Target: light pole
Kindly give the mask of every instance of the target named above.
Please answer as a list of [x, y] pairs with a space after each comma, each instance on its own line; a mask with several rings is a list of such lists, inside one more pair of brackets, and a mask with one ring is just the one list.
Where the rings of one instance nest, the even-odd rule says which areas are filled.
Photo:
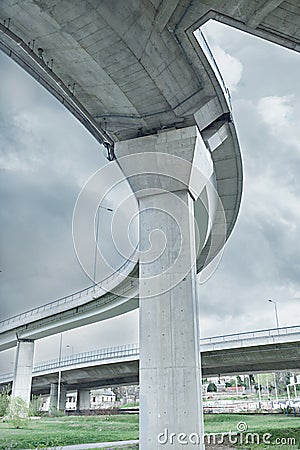
[[[57, 401], [57, 410], [59, 411], [60, 402], [61, 390], [61, 365], [63, 346], [62, 347], [63, 339], [63, 333], [60, 333], [59, 350], [59, 361], [58, 380]], [[66, 348], [71, 348], [73, 354], [73, 346], [71, 346], [68, 344], [67, 343]]]
[[94, 269], [93, 273], [94, 287], [95, 289], [96, 283], [96, 274], [97, 258], [98, 246], [99, 228], [99, 210], [100, 208], [111, 212], [113, 211], [113, 209], [99, 205], [96, 212], [96, 241], [95, 245], [94, 264]]
[[276, 399], [277, 404], [278, 402], [278, 392], [276, 378], [276, 374], [274, 373], [273, 372], [274, 380], [275, 393]]
[[277, 310], [277, 302], [273, 300], [269, 299], [268, 298], [268, 302], [273, 303], [274, 305], [275, 313], [276, 321], [277, 329], [279, 329], [278, 311]]
[[59, 352], [59, 362], [58, 379], [58, 383], [57, 400], [57, 411], [59, 411], [60, 398], [61, 384], [61, 365], [62, 349], [62, 345], [63, 333], [60, 333], [60, 337]]

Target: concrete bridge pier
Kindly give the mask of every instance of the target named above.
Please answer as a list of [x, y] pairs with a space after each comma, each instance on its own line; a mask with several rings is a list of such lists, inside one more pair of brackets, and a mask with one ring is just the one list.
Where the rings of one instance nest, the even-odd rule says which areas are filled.
[[56, 383], [51, 383], [50, 388], [50, 413], [55, 412], [57, 409], [58, 390], [58, 384]]
[[32, 374], [34, 351], [34, 341], [27, 339], [19, 339], [17, 345], [16, 354], [15, 358], [14, 375], [12, 393], [12, 398], [21, 397], [29, 406], [30, 400], [31, 389], [32, 379]]
[[[199, 323], [196, 269], [196, 247], [194, 213], [194, 203], [191, 192], [191, 180], [195, 160], [201, 161], [201, 152], [207, 153], [196, 127], [180, 130], [174, 130], [119, 143], [116, 146], [118, 162], [129, 181], [139, 201], [140, 219], [140, 413], [140, 449], [145, 450], [152, 450], [164, 448], [180, 449], [185, 445], [204, 449], [202, 442], [204, 430], [203, 425], [200, 358], [199, 347]], [[177, 155], [184, 158], [183, 162], [176, 158]]]
[[57, 407], [59, 406], [59, 411], [65, 411], [66, 405], [67, 392], [67, 388], [62, 384], [61, 384], [59, 396], [60, 397], [58, 406], [58, 383], [51, 383], [50, 388], [50, 412], [54, 412], [57, 411]]
[[90, 390], [88, 389], [79, 389], [77, 392], [77, 410], [80, 411], [89, 410], [90, 408]]

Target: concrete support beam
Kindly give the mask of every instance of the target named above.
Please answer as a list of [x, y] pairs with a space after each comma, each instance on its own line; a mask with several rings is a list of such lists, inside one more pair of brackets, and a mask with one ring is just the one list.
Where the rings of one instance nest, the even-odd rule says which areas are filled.
[[170, 19], [177, 6], [179, 2], [179, 0], [164, 0], [161, 4], [155, 20], [155, 23], [158, 28], [158, 29], [161, 33], [162, 31], [165, 27]]
[[[53, 411], [57, 411], [58, 391], [58, 383], [51, 383], [50, 388], [50, 412]], [[59, 411], [63, 411], [66, 409], [67, 393], [67, 388], [62, 383], [60, 387], [59, 398]]]
[[66, 408], [67, 390], [66, 386], [62, 384], [60, 390], [59, 410], [63, 412], [64, 412]]
[[85, 389], [81, 389], [77, 391], [77, 410], [80, 411], [89, 410], [90, 408], [90, 390]]
[[[193, 201], [187, 191], [175, 192], [180, 202], [170, 193], [147, 197], [140, 200], [141, 209], [151, 211], [152, 207], [158, 210], [141, 216], [140, 236], [142, 253], [140, 260], [140, 429], [141, 449], [148, 450], [159, 448], [158, 438], [160, 435], [160, 442], [169, 441], [171, 432], [176, 434], [172, 448], [177, 449], [183, 446], [177, 441], [181, 432], [189, 436], [195, 433], [200, 437], [203, 432], [203, 427], [200, 380], [201, 374], [198, 344], [199, 340], [198, 311], [195, 259], [195, 237], [193, 219]], [[167, 247], [161, 256], [148, 264], [146, 253], [150, 231], [158, 228], [164, 233]], [[159, 210], [166, 210], [176, 218], [176, 225], [169, 216], [160, 216]], [[161, 249], [161, 243], [153, 240], [151, 253]], [[164, 275], [165, 270], [178, 264], [173, 274]], [[160, 281], [154, 276], [161, 273]], [[185, 212], [191, 210], [190, 215]]]
[[258, 7], [248, 20], [247, 25], [252, 28], [257, 28], [264, 18], [268, 15], [281, 4], [285, 0], [265, 0], [260, 7]]
[[[196, 199], [204, 185], [199, 171], [196, 175], [196, 167], [203, 165], [204, 172], [210, 172], [210, 166], [205, 147], [195, 126], [187, 129], [171, 131], [119, 143], [116, 147], [118, 162], [129, 181], [139, 201], [140, 219], [140, 375], [140, 449], [145, 450], [160, 449], [163, 443], [168, 448], [180, 449], [184, 445], [197, 444], [197, 448], [203, 449], [202, 438], [204, 432], [202, 410], [200, 354], [199, 349], [199, 320], [196, 269], [196, 248], [193, 194]], [[189, 441], [190, 435], [194, 441]]]
[[50, 413], [58, 411], [57, 410], [58, 390], [58, 384], [56, 383], [51, 383], [50, 388], [50, 411], [49, 411]]
[[30, 400], [31, 387], [32, 379], [32, 374], [34, 351], [34, 341], [30, 340], [19, 340], [17, 346], [15, 361], [14, 378], [13, 382], [12, 397], [20, 397], [24, 399], [29, 406]]
[[[57, 411], [58, 399], [58, 383], [51, 383], [50, 388], [50, 412], [55, 412]], [[67, 390], [66, 385], [65, 387], [62, 383], [61, 386], [59, 396], [60, 396], [59, 405], [59, 411], [65, 411], [66, 406]]]

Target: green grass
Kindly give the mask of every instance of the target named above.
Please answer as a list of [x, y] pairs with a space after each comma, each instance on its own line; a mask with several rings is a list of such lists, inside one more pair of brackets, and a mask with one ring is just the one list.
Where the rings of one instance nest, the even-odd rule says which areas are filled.
[[247, 430], [250, 432], [259, 432], [267, 429], [278, 430], [287, 428], [300, 428], [300, 417], [288, 416], [288, 417], [282, 414], [259, 415], [251, 414], [207, 414], [205, 417], [205, 431], [210, 433], [217, 432], [222, 432], [237, 431], [237, 424], [244, 422], [247, 426]]
[[[242, 423], [246, 425], [246, 429], [241, 439], [242, 447], [237, 443], [235, 447], [249, 450], [258, 449], [283, 449], [287, 450], [300, 448], [300, 417], [287, 416], [283, 415], [256, 415], [234, 414], [205, 415], [205, 433], [227, 433], [231, 432], [234, 433], [238, 431], [238, 424]], [[256, 439], [253, 444], [250, 437], [247, 445], [245, 439], [246, 433], [258, 433], [260, 445], [256, 445]], [[270, 445], [263, 444], [263, 436], [268, 434], [271, 435], [268, 440], [270, 441]], [[292, 443], [291, 439], [295, 440], [296, 445], [286, 445]], [[284, 445], [278, 445], [279, 442]], [[225, 441], [229, 441], [225, 437]], [[235, 435], [233, 434], [233, 440]]]
[[114, 441], [138, 439], [138, 415], [124, 415], [78, 417], [78, 416], [51, 418], [42, 418], [38, 420], [31, 421], [28, 428], [20, 429], [14, 429], [7, 423], [0, 423], [0, 449], [15, 449], [40, 448], [51, 446], [73, 445], [81, 443], [107, 442]]
[[127, 403], [121, 406], [121, 408], [130, 408], [134, 407], [135, 408], [139, 407], [139, 402], [134, 403], [132, 402], [128, 403]]
[[[138, 439], [138, 415], [123, 415], [103, 416], [68, 416], [52, 418], [45, 417], [38, 420], [31, 421], [29, 427], [25, 429], [15, 429], [6, 423], [0, 423], [0, 449], [18, 449], [41, 448], [52, 446], [58, 448], [63, 445], [76, 445], [74, 444]], [[300, 448], [300, 418], [291, 416], [287, 417], [283, 415], [258, 415], [218, 414], [205, 416], [205, 433], [223, 433], [236, 432], [238, 423], [243, 422], [247, 424], [247, 432], [259, 433], [262, 437], [263, 433], [272, 433], [272, 443], [277, 438], [295, 438], [297, 445], [293, 447], [286, 445], [281, 447], [277, 445], [268, 446], [244, 445], [240, 448], [252, 450], [257, 449], [289, 449]]]

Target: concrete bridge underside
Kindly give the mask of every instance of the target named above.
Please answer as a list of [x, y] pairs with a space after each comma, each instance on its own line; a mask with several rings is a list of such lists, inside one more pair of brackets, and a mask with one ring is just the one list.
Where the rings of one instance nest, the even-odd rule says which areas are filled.
[[[205, 351], [201, 353], [202, 368], [202, 376], [205, 377], [213, 376], [270, 372], [292, 370], [300, 370], [300, 342], [290, 342], [290, 343], [263, 345], [237, 349], [229, 349], [210, 351]], [[103, 387], [138, 384], [139, 380], [139, 361], [136, 359], [131, 361], [125, 361], [67, 370], [62, 371], [62, 382], [69, 390], [81, 388]], [[51, 374], [32, 377], [32, 393], [37, 394], [44, 393], [48, 393], [52, 383], [57, 383], [57, 372]]]
[[[212, 237], [220, 236], [220, 213], [225, 212], [226, 240], [233, 229], [239, 209], [242, 190], [242, 167], [239, 146], [224, 83], [220, 83], [217, 76], [200, 47], [193, 32], [211, 17], [299, 51], [299, 7], [297, 1], [262, 0], [230, 2], [223, 1], [155, 0], [74, 0], [8, 0], [1, 2], [0, 48], [44, 86], [76, 116], [100, 143], [104, 144], [111, 159], [114, 152], [114, 142], [121, 155], [131, 153], [135, 143], [152, 135], [151, 144], [174, 133], [179, 144], [186, 130], [193, 134], [194, 149], [204, 147], [210, 156], [220, 205], [216, 210], [210, 236], [196, 255], [195, 238], [189, 214], [183, 215], [180, 222], [187, 245], [181, 253], [179, 262], [185, 267], [192, 261], [193, 266], [187, 278], [182, 279], [175, 293], [182, 303], [180, 311], [172, 304], [172, 293], [167, 289], [166, 302], [170, 307], [171, 314], [165, 322], [161, 321], [158, 307], [147, 302], [140, 283], [141, 347], [141, 403], [141, 444], [146, 450], [158, 447], [155, 438], [162, 427], [160, 416], [167, 418], [165, 425], [177, 431], [183, 426], [186, 432], [203, 433], [200, 381], [200, 367], [198, 347], [199, 340], [196, 274], [217, 254], [221, 247], [219, 239], [212, 250]], [[18, 335], [18, 354], [23, 365], [16, 364], [15, 379], [20, 380], [24, 374], [30, 380], [34, 342]], [[182, 191], [175, 193], [186, 206], [186, 211], [195, 212], [196, 220], [201, 222], [198, 196], [193, 197], [191, 187], [188, 182]], [[147, 343], [147, 336], [155, 338], [155, 348], [160, 347], [160, 358]], [[6, 337], [17, 328], [17, 324], [6, 323]], [[228, 370], [228, 355], [219, 354], [223, 362], [223, 370]], [[171, 197], [174, 201], [174, 212], [178, 212], [174, 196], [168, 195], [164, 200], [167, 205]], [[156, 221], [153, 213], [145, 222], [148, 227]], [[168, 336], [177, 336], [176, 345], [169, 345]], [[164, 147], [175, 155], [175, 143]], [[146, 313], [160, 320], [155, 322], [146, 320]], [[149, 283], [148, 292], [156, 292], [154, 283]], [[169, 252], [164, 262], [171, 263], [173, 255]], [[162, 197], [153, 195], [153, 200], [157, 206]], [[13, 337], [9, 336], [6, 346], [14, 345]], [[211, 359], [208, 363], [208, 369], [213, 367], [217, 363]], [[178, 390], [178, 399], [169, 394]], [[150, 321], [153, 327], [147, 331], [147, 325]], [[147, 206], [148, 199], [139, 201]], [[30, 319], [23, 327], [30, 325]]]
[[[300, 370], [300, 327], [288, 328], [265, 330], [243, 333], [239, 335], [231, 335], [204, 339], [201, 344], [202, 377], [211, 376], [258, 373], [292, 370], [290, 371]], [[123, 385], [130, 384], [137, 384], [139, 380], [139, 350], [137, 345], [133, 345], [122, 348], [100, 349], [96, 351], [71, 356], [61, 361], [62, 384], [69, 390]], [[58, 360], [42, 362], [35, 367], [32, 379], [32, 394], [48, 393], [51, 385], [57, 383], [58, 373]], [[0, 388], [12, 381], [12, 375], [6, 375], [0, 381]]]

